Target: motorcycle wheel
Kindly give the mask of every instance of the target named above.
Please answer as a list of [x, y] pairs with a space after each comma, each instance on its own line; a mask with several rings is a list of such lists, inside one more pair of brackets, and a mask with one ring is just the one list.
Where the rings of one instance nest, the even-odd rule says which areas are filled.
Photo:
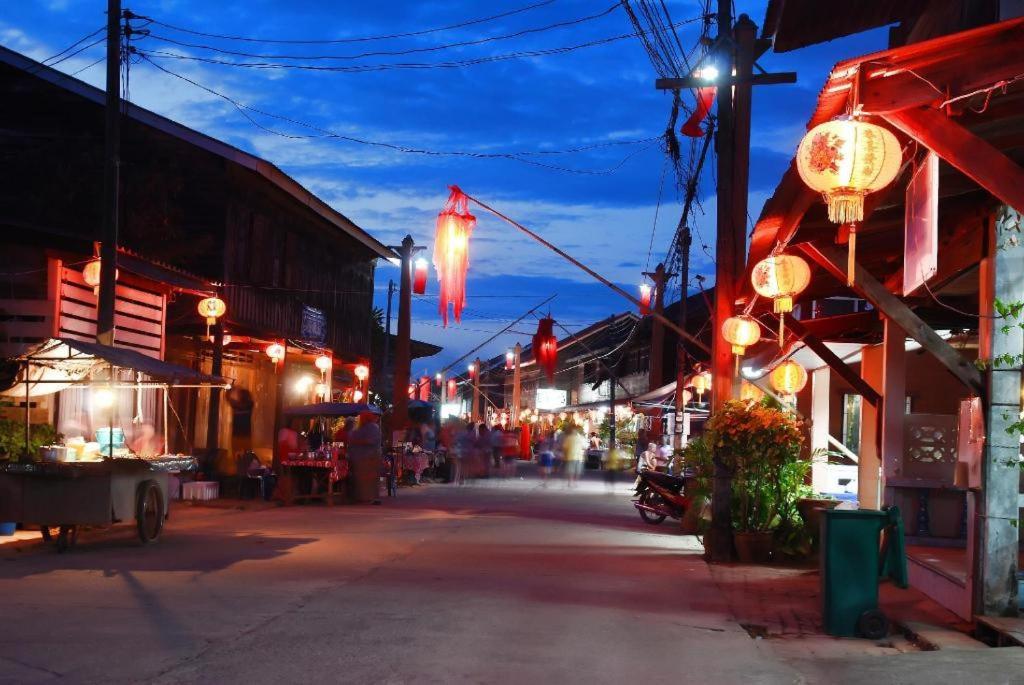
[[[640, 501], [641, 504], [652, 507], [664, 506], [664, 502], [662, 497], [658, 493], [648, 490], [641, 496]], [[638, 509], [641, 517], [645, 522], [651, 525], [657, 525], [661, 523], [666, 519], [666, 515], [653, 513], [644, 509]]]

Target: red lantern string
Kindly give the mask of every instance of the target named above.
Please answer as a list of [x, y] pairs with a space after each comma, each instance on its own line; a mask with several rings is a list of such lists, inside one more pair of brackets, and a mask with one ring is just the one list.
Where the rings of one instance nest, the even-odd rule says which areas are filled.
[[453, 398], [457, 395], [458, 387], [457, 381], [454, 379], [449, 379], [447, 382], [447, 396], [449, 399]]
[[705, 87], [696, 89], [695, 95], [696, 99], [696, 106], [694, 111], [681, 128], [680, 132], [686, 136], [695, 138], [704, 136], [706, 132], [702, 129], [701, 125], [709, 113], [717, 92], [716, 87]]
[[558, 349], [557, 340], [553, 332], [554, 321], [550, 316], [539, 320], [537, 332], [533, 337], [533, 352], [538, 364], [545, 372], [549, 381], [553, 381], [554, 372], [557, 362], [557, 353]]
[[652, 295], [652, 287], [648, 284], [645, 283], [640, 285], [640, 295], [639, 299], [640, 303], [640, 312], [641, 316], [646, 316], [650, 314], [650, 307]]
[[425, 294], [428, 270], [428, 264], [426, 260], [422, 258], [418, 258], [415, 262], [414, 271], [414, 275], [413, 292], [420, 295]]
[[445, 327], [448, 322], [449, 303], [456, 322], [461, 322], [461, 315], [465, 302], [465, 284], [468, 267], [468, 242], [477, 220], [468, 210], [468, 197], [456, 186], [450, 186], [450, 195], [442, 211], [437, 217], [433, 259], [440, 286], [439, 301], [439, 310]]

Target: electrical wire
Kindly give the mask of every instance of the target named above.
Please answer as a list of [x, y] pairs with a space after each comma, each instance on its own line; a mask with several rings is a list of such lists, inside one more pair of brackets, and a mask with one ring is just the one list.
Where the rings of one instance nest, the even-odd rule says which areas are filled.
[[147, 17], [153, 24], [181, 32], [204, 37], [245, 42], [284, 44], [339, 44], [365, 42], [413, 37], [457, 29], [489, 22], [522, 13], [554, 3], [556, 0], [544, 0], [501, 13], [485, 17], [465, 21], [449, 25], [408, 32], [381, 35], [334, 39], [287, 39], [259, 38], [248, 36], [237, 36], [204, 32], [171, 24]]
[[[66, 53], [72, 50], [79, 45], [84, 42], [100, 33], [105, 31], [106, 27], [102, 26], [79, 39], [59, 52], [46, 58], [41, 60], [41, 64], [48, 66], [53, 66], [46, 64], [49, 62], [60, 57]], [[100, 39], [101, 41], [105, 40], [105, 36]]]
[[[459, 68], [518, 59], [552, 56], [565, 54], [592, 47], [605, 45], [635, 37], [637, 33], [628, 33], [589, 41], [573, 45], [511, 52], [453, 61], [421, 63], [415, 62], [336, 66], [309, 64], [292, 64], [276, 62], [265, 62], [237, 61], [157, 50], [144, 50], [136, 48], [137, 53], [145, 56], [261, 70], [289, 69], [320, 72], [359, 73], [400, 70], [444, 69]], [[701, 20], [696, 18], [676, 23], [680, 25]]]
[[[482, 153], [466, 151], [442, 151], [416, 148], [340, 134], [321, 127], [247, 105], [190, 78], [166, 68], [148, 58], [145, 54], [140, 53], [145, 61], [164, 73], [184, 81], [231, 104], [245, 118], [254, 126], [270, 134], [289, 139], [327, 138], [392, 150], [397, 152], [430, 156], [448, 156], [484, 159], [506, 159], [550, 170], [587, 175], [608, 175], [617, 171], [636, 155], [650, 148], [658, 137], [633, 141], [613, 141], [607, 144], [641, 144], [638, 148], [621, 159], [616, 165], [603, 169], [581, 169], [549, 164], [526, 158], [527, 155], [542, 153]], [[290, 134], [275, 130], [262, 124], [252, 117], [249, 112], [272, 118], [315, 131], [321, 134], [316, 136]], [[543, 151], [544, 154], [555, 154], [555, 151]], [[579, 148], [575, 150], [562, 151], [564, 153], [583, 150]]]
[[348, 55], [304, 55], [270, 54], [227, 49], [215, 46], [184, 41], [152, 33], [147, 34], [145, 38], [151, 39], [183, 47], [205, 50], [227, 55], [270, 60], [305, 60], [310, 61], [333, 60], [356, 60], [371, 57], [390, 57], [433, 52], [480, 45], [573, 26], [589, 22], [607, 16], [620, 6], [616, 3], [598, 13], [542, 26], [529, 28], [505, 34], [432, 46], [394, 50], [380, 50]]

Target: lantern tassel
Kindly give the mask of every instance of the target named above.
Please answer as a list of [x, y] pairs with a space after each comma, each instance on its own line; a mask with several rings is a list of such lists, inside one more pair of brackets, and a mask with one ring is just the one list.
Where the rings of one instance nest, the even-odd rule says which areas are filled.
[[850, 226], [848, 246], [847, 287], [853, 287], [855, 280], [856, 258], [856, 224]]
[[784, 326], [785, 315], [780, 313], [779, 318], [779, 332], [778, 336], [779, 340], [779, 346], [781, 349], [784, 345], [785, 325]]

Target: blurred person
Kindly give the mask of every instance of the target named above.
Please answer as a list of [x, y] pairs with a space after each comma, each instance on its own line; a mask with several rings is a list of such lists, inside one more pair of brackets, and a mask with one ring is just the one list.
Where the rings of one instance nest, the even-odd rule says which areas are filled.
[[606, 489], [609, 493], [613, 493], [618, 480], [619, 473], [623, 470], [627, 457], [626, 451], [617, 443], [609, 448], [604, 456], [603, 463]]
[[658, 470], [667, 472], [674, 456], [674, 450], [670, 443], [670, 436], [662, 436], [661, 443], [658, 447], [657, 452], [657, 468]]
[[333, 441], [343, 443], [347, 445], [349, 437], [356, 427], [356, 422], [354, 418], [348, 417], [341, 423], [335, 431], [333, 437]]
[[504, 431], [500, 425], [494, 425], [490, 431], [491, 455], [493, 467], [498, 470], [500, 476], [501, 475], [502, 459], [502, 450], [504, 439]]
[[554, 438], [553, 434], [549, 434], [541, 438], [538, 447], [538, 461], [542, 482], [542, 487], [547, 487], [554, 463], [554, 455], [553, 448]]
[[349, 479], [349, 493], [356, 502], [363, 503], [369, 502], [379, 504], [379, 483], [382, 464], [382, 448], [381, 431], [377, 415], [371, 412], [362, 412], [359, 416], [359, 427], [354, 430], [349, 438], [348, 456], [351, 472]]
[[563, 466], [568, 488], [577, 487], [582, 469], [586, 447], [586, 441], [580, 429], [574, 426], [568, 430], [563, 439], [562, 450]]
[[600, 449], [602, 446], [600, 438], [596, 432], [591, 432], [589, 440], [589, 449], [596, 450]]
[[514, 477], [516, 472], [516, 462], [518, 458], [519, 444], [519, 428], [508, 430], [503, 432], [503, 438], [501, 447], [502, 473], [505, 478]]
[[649, 442], [646, 449], [640, 454], [638, 470], [643, 470], [648, 469], [653, 470], [657, 470], [658, 460], [658, 446], [653, 442]]
[[453, 445], [454, 451], [453, 474], [453, 481], [460, 485], [464, 484], [467, 470], [472, 461], [475, 442], [476, 438], [473, 424], [467, 424], [455, 434]]
[[492, 448], [490, 432], [484, 422], [477, 423], [477, 435], [474, 452], [474, 463], [473, 476], [477, 478], [487, 478], [490, 474], [490, 464], [492, 457]]

